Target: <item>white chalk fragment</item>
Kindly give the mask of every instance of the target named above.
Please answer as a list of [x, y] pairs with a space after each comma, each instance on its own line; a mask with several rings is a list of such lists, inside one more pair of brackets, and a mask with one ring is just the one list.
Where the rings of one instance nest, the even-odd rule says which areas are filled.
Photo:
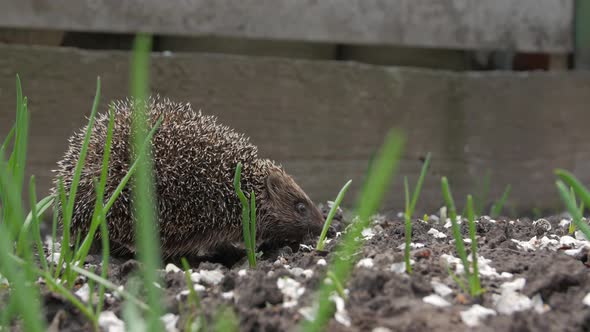
[[[403, 261], [401, 262], [393, 263], [390, 267], [390, 271], [400, 274], [405, 273], [406, 271], [405, 261], [404, 263]], [[412, 265], [416, 262], [414, 260], [410, 259], [410, 265]]]
[[88, 303], [90, 295], [90, 289], [88, 285], [89, 284], [83, 284], [75, 293], [75, 295], [79, 297], [83, 302]]
[[[417, 249], [425, 247], [425, 244], [421, 243], [412, 243], [414, 242], [410, 243], [410, 248], [413, 249]], [[403, 243], [396, 247], [399, 248], [397, 249], [404, 250], [405, 248], [405, 243]]]
[[212, 285], [216, 285], [221, 282], [222, 278], [223, 279], [224, 275], [221, 271], [217, 270], [201, 270], [199, 271], [200, 277], [200, 281], [202, 281], [207, 284]]
[[165, 271], [168, 273], [172, 273], [183, 272], [180, 268], [173, 264], [172, 263], [168, 263], [165, 268]]
[[532, 308], [532, 301], [526, 296], [522, 294], [512, 290], [503, 290], [501, 294], [493, 294], [492, 296], [496, 310], [500, 313], [509, 315], [515, 312], [527, 310]]
[[568, 228], [571, 222], [571, 220], [565, 219], [561, 219], [559, 223], [560, 228], [561, 227]]
[[545, 304], [544, 303], [540, 294], [536, 294], [531, 298], [533, 308], [537, 313], [542, 314], [550, 310], [550, 309], [549, 305]]
[[329, 299], [336, 304], [336, 312], [334, 315], [335, 320], [341, 324], [347, 327], [350, 327], [351, 323], [350, 318], [347, 312], [345, 307], [345, 303], [344, 299], [335, 293], [334, 293], [330, 295]]
[[102, 311], [98, 319], [98, 324], [104, 331], [109, 332], [125, 332], [125, 323], [121, 320], [111, 311]]
[[306, 320], [310, 321], [314, 321], [317, 310], [317, 308], [309, 306], [305, 306], [307, 307], [301, 307], [298, 311]]
[[323, 259], [319, 259], [316, 264], [322, 266], [328, 265], [327, 264], [326, 260], [322, 258]]
[[179, 318], [179, 316], [171, 313], [167, 313], [160, 318], [164, 325], [167, 332], [177, 332], [178, 330], [176, 327], [177, 322]]
[[523, 289], [526, 283], [526, 279], [524, 278], [517, 278], [515, 280], [503, 283], [500, 287], [503, 291], [519, 291]]
[[295, 280], [291, 278], [287, 277], [282, 277], [277, 279], [277, 286], [282, 293], [284, 298], [283, 307], [287, 307], [286, 308], [295, 306], [300, 296], [304, 294], [305, 288], [301, 286], [301, 284]]
[[242, 277], [247, 275], [247, 271], [244, 269], [240, 269], [238, 272], [238, 276]]
[[433, 288], [435, 293], [442, 297], [446, 297], [448, 295], [452, 294], [452, 289], [446, 285], [438, 281], [434, 280], [432, 282], [431, 280], [431, 285]]
[[376, 327], [372, 329], [371, 332], [392, 332], [392, 330], [386, 327]]
[[423, 298], [423, 302], [439, 307], [444, 307], [452, 305], [446, 300], [444, 298], [437, 294], [432, 294]]
[[356, 266], [358, 267], [371, 268], [374, 266], [374, 263], [372, 258], [364, 258], [360, 260], [359, 260]]
[[432, 228], [426, 233], [430, 235], [431, 235], [435, 238], [439, 239], [446, 238], [447, 236], [447, 235], [441, 232], [434, 228]]
[[460, 312], [461, 319], [467, 326], [474, 327], [480, 324], [480, 320], [484, 319], [489, 316], [493, 316], [497, 314], [495, 310], [484, 307], [478, 304], [474, 304], [470, 309]]
[[221, 294], [223, 299], [229, 300], [233, 298], [234, 296], [234, 292], [232, 291], [227, 291], [229, 292], [224, 292]]
[[574, 234], [576, 239], [585, 241], [589, 241], [590, 240], [586, 238], [584, 234], [584, 233], [579, 230], [576, 230]]
[[361, 234], [364, 240], [367, 240], [372, 239], [375, 235], [375, 233], [373, 229], [371, 228], [366, 228], [362, 230]]

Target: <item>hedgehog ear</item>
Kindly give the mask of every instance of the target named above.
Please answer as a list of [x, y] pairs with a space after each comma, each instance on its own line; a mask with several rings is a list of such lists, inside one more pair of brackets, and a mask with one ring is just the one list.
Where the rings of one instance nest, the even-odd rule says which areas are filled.
[[266, 185], [267, 191], [268, 191], [270, 196], [278, 196], [280, 192], [283, 185], [283, 181], [281, 179], [280, 175], [276, 172], [271, 172], [267, 177], [266, 181]]

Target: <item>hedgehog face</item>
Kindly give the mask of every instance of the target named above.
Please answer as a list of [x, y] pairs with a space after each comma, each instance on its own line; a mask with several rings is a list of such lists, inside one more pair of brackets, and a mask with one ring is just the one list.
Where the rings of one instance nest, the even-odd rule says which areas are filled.
[[279, 244], [301, 242], [306, 236], [316, 236], [320, 234], [323, 226], [324, 219], [321, 213], [305, 193], [295, 182], [292, 178], [281, 170], [272, 170], [268, 176], [265, 183], [266, 189], [267, 200], [265, 200], [263, 210], [265, 214], [261, 221], [261, 226], [263, 241]]

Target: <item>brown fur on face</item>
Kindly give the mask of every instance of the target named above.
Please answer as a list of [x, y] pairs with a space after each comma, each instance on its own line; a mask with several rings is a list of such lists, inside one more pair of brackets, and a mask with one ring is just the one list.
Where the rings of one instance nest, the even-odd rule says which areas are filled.
[[265, 181], [265, 189], [260, 197], [258, 210], [260, 210], [258, 221], [259, 242], [263, 242], [267, 244], [290, 243], [300, 242], [307, 236], [316, 236], [320, 234], [323, 226], [324, 218], [319, 210], [305, 193], [289, 175], [279, 168], [273, 168], [269, 173]]

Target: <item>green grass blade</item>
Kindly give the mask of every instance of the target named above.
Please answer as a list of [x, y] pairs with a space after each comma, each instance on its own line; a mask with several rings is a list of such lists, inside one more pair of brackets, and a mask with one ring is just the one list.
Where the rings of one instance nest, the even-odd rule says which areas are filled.
[[134, 151], [140, 151], [139, 161], [135, 176], [135, 186], [132, 191], [134, 199], [133, 203], [137, 214], [135, 225], [135, 241], [139, 260], [145, 265], [142, 274], [143, 285], [147, 290], [148, 303], [153, 313], [148, 318], [148, 327], [150, 331], [159, 331], [163, 329], [161, 318], [163, 311], [161, 290], [155, 286], [159, 279], [156, 271], [161, 262], [159, 229], [156, 222], [158, 216], [156, 190], [153, 177], [153, 165], [149, 149], [143, 150], [143, 139], [148, 133], [147, 127], [150, 117], [147, 103], [148, 95], [150, 56], [152, 44], [151, 36], [139, 33], [134, 40], [131, 70], [131, 89], [134, 102], [132, 122], [132, 140]]
[[576, 178], [573, 174], [565, 170], [559, 169], [555, 171], [555, 172], [558, 177], [569, 187], [573, 187], [576, 194], [586, 206], [590, 206], [590, 193]]
[[125, 188], [128, 182], [135, 173], [139, 164], [141, 160], [140, 156], [144, 155], [144, 153], [156, 132], [163, 120], [161, 116], [146, 137], [136, 159], [129, 169], [127, 173], [123, 178], [105, 205], [105, 212], [108, 212], [115, 202]]
[[75, 261], [79, 261], [83, 263], [87, 256], [95, 236], [96, 231], [100, 225], [101, 219], [100, 215], [103, 211], [104, 189], [106, 185], [106, 181], [108, 170], [108, 165], [110, 156], [114, 123], [114, 113], [112, 109], [109, 114], [109, 120], [103, 156], [103, 161], [101, 171], [100, 181], [98, 184], [95, 180], [96, 196], [95, 206], [93, 216], [89, 230], [80, 248], [76, 253]]
[[243, 192], [240, 185], [241, 177], [241, 170], [242, 166], [241, 161], [237, 163], [234, 179], [234, 188], [237, 195], [241, 203], [242, 207], [242, 220], [243, 234], [245, 246], [250, 267], [253, 268], [256, 266], [256, 261], [255, 254], [252, 250], [252, 243], [250, 225], [250, 214], [249, 210], [248, 201]]
[[471, 245], [472, 263], [473, 271], [470, 284], [471, 286], [471, 296], [477, 296], [481, 293], [481, 289], [479, 277], [478, 260], [477, 254], [478, 244], [477, 246], [476, 231], [475, 220], [472, 195], [467, 195], [467, 216], [469, 225], [469, 233], [471, 241]]
[[5, 157], [6, 149], [7, 151], [9, 145], [14, 137], [16, 130], [16, 126], [12, 126], [8, 134], [1, 145], [0, 146], [0, 158], [4, 158]]
[[[573, 219], [573, 221], [578, 229], [581, 230], [587, 239], [590, 239], [590, 226], [582, 221], [582, 216], [579, 209], [576, 205], [576, 203], [573, 198], [570, 194], [566, 186], [562, 181], [558, 180], [556, 183], [557, 188], [560, 195]], [[575, 185], [574, 188], [575, 191]], [[580, 193], [577, 194], [580, 195]]]
[[415, 188], [413, 193], [411, 202], [409, 208], [410, 213], [411, 211], [411, 216], [413, 215], [417, 201], [419, 197], [424, 180], [426, 173], [428, 169], [431, 157], [431, 153], [429, 152], [426, 157], [425, 161], [421, 169], [421, 172], [419, 177]]
[[333, 219], [337, 211], [337, 210], [341, 203], [353, 180], [348, 180], [346, 184], [342, 187], [335, 200], [330, 210], [326, 219], [320, 236], [317, 243], [316, 248], [318, 250], [323, 250], [325, 245], [325, 239], [330, 226]]
[[493, 218], [498, 218], [507, 200], [511, 190], [511, 186], [509, 183], [505, 189], [499, 201], [493, 205], [492, 210], [491, 208], [490, 216]]
[[[43, 213], [38, 213], [37, 208], [39, 204], [35, 204], [36, 200], [35, 177], [31, 175], [29, 188], [31, 207], [32, 231], [34, 238], [35, 236], [36, 246], [38, 251], [39, 259], [41, 263], [42, 268], [46, 271], [48, 271], [48, 264], [45, 256], [43, 244], [41, 238], [38, 216]], [[51, 198], [47, 206], [48, 208], [53, 201], [53, 197], [49, 196], [45, 198]], [[42, 203], [45, 199], [41, 201], [38, 203]]]
[[255, 197], [255, 193], [252, 189], [250, 197], [250, 209], [249, 207], [250, 215], [250, 236], [251, 252], [253, 253], [254, 259], [254, 263], [256, 259], [255, 253], [256, 247], [256, 214]]
[[[37, 287], [31, 287], [35, 280], [29, 277], [25, 270], [31, 270], [28, 266], [23, 269], [17, 269], [16, 265], [10, 260], [12, 249], [12, 241], [5, 223], [0, 223], [0, 272], [9, 282], [12, 288], [11, 297], [15, 302], [15, 308], [23, 322], [25, 331], [29, 331], [38, 332], [45, 331], [45, 325], [41, 313], [40, 298]], [[28, 256], [28, 265], [32, 267], [32, 259]], [[8, 173], [3, 169], [2, 176]], [[20, 200], [19, 196], [16, 200]]]
[[87, 277], [87, 278], [92, 279], [97, 283], [103, 285], [112, 292], [119, 294], [123, 298], [134, 303], [143, 310], [148, 312], [153, 313], [152, 308], [134, 296], [130, 293], [124, 290], [118, 288], [118, 286], [108, 280], [75, 265], [72, 265], [72, 269], [76, 272]]
[[84, 139], [71, 183], [70, 189], [67, 198], [67, 205], [66, 205], [62, 215], [64, 220], [71, 220], [73, 212], [77, 190], [84, 165], [87, 152], [92, 131], [100, 98], [101, 90], [101, 84], [100, 77], [97, 77], [95, 97], [93, 103], [91, 112]]
[[405, 224], [405, 238], [404, 259], [406, 271], [409, 275], [412, 273], [410, 258], [411, 244], [412, 232], [411, 215], [409, 187], [407, 177], [404, 176], [405, 210], [404, 216]]
[[470, 275], [469, 266], [463, 240], [461, 233], [460, 228], [457, 222], [457, 217], [455, 205], [449, 186], [448, 181], [446, 177], [442, 177], [441, 181], [443, 196], [447, 206], [449, 212], [448, 213], [451, 220], [453, 237], [454, 237], [456, 246], [457, 252], [463, 264], [466, 277], [469, 281]]
[[[328, 268], [338, 280], [345, 284], [354, 265], [354, 260], [350, 259], [363, 243], [361, 235], [363, 229], [369, 225], [370, 218], [378, 209], [390, 184], [392, 178], [398, 167], [405, 141], [404, 136], [394, 130], [390, 130], [387, 135], [383, 144], [373, 162], [358, 200], [357, 207], [358, 221], [344, 234], [333, 261]], [[305, 331], [321, 331], [329, 320], [333, 312], [333, 307], [330, 303], [329, 295], [334, 289], [334, 285], [323, 282], [320, 287], [318, 297], [318, 310], [315, 319], [311, 322], [303, 322]]]

